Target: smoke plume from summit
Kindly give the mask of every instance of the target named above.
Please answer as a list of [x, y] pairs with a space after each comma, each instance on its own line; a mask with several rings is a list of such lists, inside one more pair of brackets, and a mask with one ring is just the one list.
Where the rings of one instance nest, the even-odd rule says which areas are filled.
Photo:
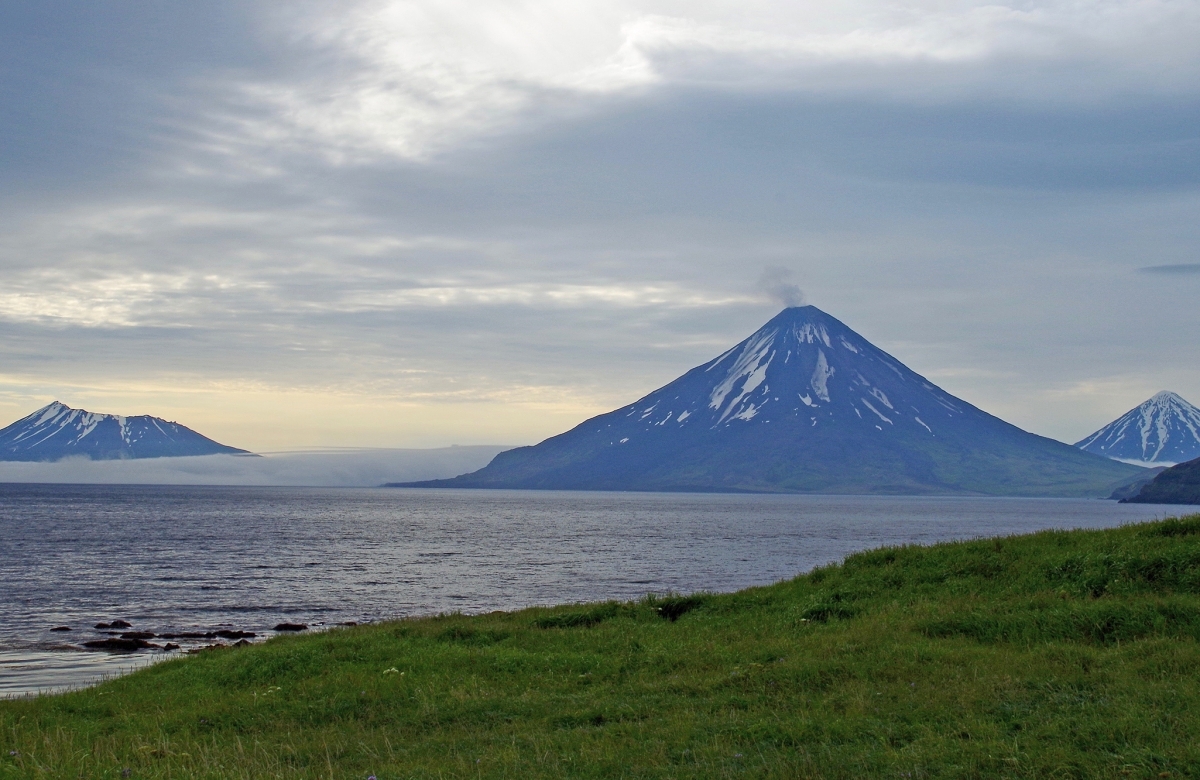
[[761, 273], [756, 284], [756, 290], [771, 300], [786, 308], [801, 306], [805, 304], [805, 297], [803, 291], [794, 281], [795, 273], [788, 269], [776, 266], [767, 266]]

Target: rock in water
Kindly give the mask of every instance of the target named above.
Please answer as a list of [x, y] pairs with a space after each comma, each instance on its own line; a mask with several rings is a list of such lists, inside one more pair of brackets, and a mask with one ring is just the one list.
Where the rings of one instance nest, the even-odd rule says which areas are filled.
[[128, 628], [132, 627], [130, 623], [121, 619], [117, 619], [109, 623], [103, 622], [95, 624], [94, 628], [99, 629], [115, 629]]
[[96, 650], [102, 650], [124, 652], [131, 652], [142, 649], [163, 649], [159, 646], [141, 639], [108, 638], [104, 639], [87, 641], [82, 643], [85, 648]]
[[1075, 445], [1080, 449], [1122, 461], [1152, 465], [1170, 466], [1200, 457], [1200, 410], [1175, 393], [1166, 391], [1157, 394]]
[[1023, 431], [938, 388], [828, 314], [812, 306], [787, 308], [741, 344], [630, 405], [584, 422], [572, 430], [538, 444], [501, 453], [483, 470], [451, 479], [407, 484], [421, 487], [910, 494], [943, 493], [1003, 495], [1106, 497], [1136, 474], [1138, 469]]
[[123, 416], [93, 413], [69, 407], [57, 401], [0, 430], [0, 461], [54, 461], [71, 456], [84, 456], [93, 460], [171, 457], [219, 454], [250, 454], [243, 450], [220, 444], [182, 425], [151, 416]]

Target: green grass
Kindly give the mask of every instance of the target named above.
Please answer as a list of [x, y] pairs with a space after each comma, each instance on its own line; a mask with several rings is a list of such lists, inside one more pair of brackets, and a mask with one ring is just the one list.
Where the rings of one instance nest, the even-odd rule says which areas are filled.
[[869, 551], [787, 582], [727, 595], [705, 595], [391, 622], [202, 653], [67, 695], [0, 703], [0, 777], [266, 778], [683, 777], [978, 778], [1200, 777], [1200, 516], [1105, 531], [1050, 532], [995, 540]]

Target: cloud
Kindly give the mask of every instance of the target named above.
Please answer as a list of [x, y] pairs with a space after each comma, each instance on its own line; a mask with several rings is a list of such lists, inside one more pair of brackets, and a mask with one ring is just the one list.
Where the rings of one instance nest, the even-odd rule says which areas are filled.
[[767, 266], [760, 275], [756, 284], [756, 289], [765, 295], [772, 301], [786, 308], [805, 305], [804, 293], [794, 281], [795, 273], [788, 269], [776, 266]]
[[402, 482], [446, 478], [480, 469], [506, 446], [466, 446], [424, 450], [414, 449], [352, 449], [329, 451], [271, 453], [261, 457], [215, 455], [211, 456], [99, 461], [77, 458], [49, 463], [0, 462], [0, 482], [102, 484], [252, 485], [275, 486], [374, 487], [390, 482]]
[[1193, 41], [1200, 32], [1200, 8], [1185, 0], [1107, 0], [1086, 4], [1057, 0], [1028, 5], [976, 1], [952, 6], [930, 0], [892, 4], [752, 4], [732, 9], [728, 3], [700, 2], [683, 5], [665, 0], [570, 1], [548, 5], [512, 0], [469, 2], [462, 0], [371, 0], [367, 2], [306, 5], [306, 14], [276, 15], [276, 31], [320, 67], [295, 68], [276, 78], [245, 78], [212, 82], [225, 97], [225, 108], [210, 115], [212, 138], [242, 153], [253, 148], [321, 155], [334, 164], [367, 164], [381, 156], [425, 162], [481, 136], [583, 114], [611, 103], [681, 87], [880, 97], [922, 103], [967, 99], [986, 93], [996, 99], [1087, 103], [1137, 91], [1196, 95], [1200, 58]]
[[1142, 267], [1138, 269], [1140, 272], [1153, 274], [1176, 275], [1181, 275], [1200, 274], [1200, 263], [1184, 263], [1180, 264], [1171, 264]]
[[309, 5], [303, 15], [276, 15], [278, 33], [300, 47], [320, 68], [300, 68], [279, 79], [241, 79], [214, 85], [228, 96], [224, 111], [217, 113], [216, 137], [241, 136], [242, 143], [320, 153], [333, 163], [365, 163], [380, 155], [420, 161], [477, 135], [552, 108], [557, 96], [610, 94], [643, 86], [655, 80], [643, 61], [622, 55], [618, 32], [622, 10], [588, 2], [567, 2], [550, 5], [515, 2], [365, 2]]

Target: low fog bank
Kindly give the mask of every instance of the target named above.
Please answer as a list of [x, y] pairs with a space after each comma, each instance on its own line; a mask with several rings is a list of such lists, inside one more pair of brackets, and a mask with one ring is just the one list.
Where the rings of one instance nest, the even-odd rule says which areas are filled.
[[427, 449], [346, 449], [267, 453], [260, 457], [227, 455], [127, 460], [92, 461], [81, 457], [50, 463], [0, 462], [0, 482], [58, 483], [240, 485], [359, 487], [377, 486], [387, 482], [401, 482], [452, 477], [482, 468], [497, 454], [511, 446], [482, 445]]

